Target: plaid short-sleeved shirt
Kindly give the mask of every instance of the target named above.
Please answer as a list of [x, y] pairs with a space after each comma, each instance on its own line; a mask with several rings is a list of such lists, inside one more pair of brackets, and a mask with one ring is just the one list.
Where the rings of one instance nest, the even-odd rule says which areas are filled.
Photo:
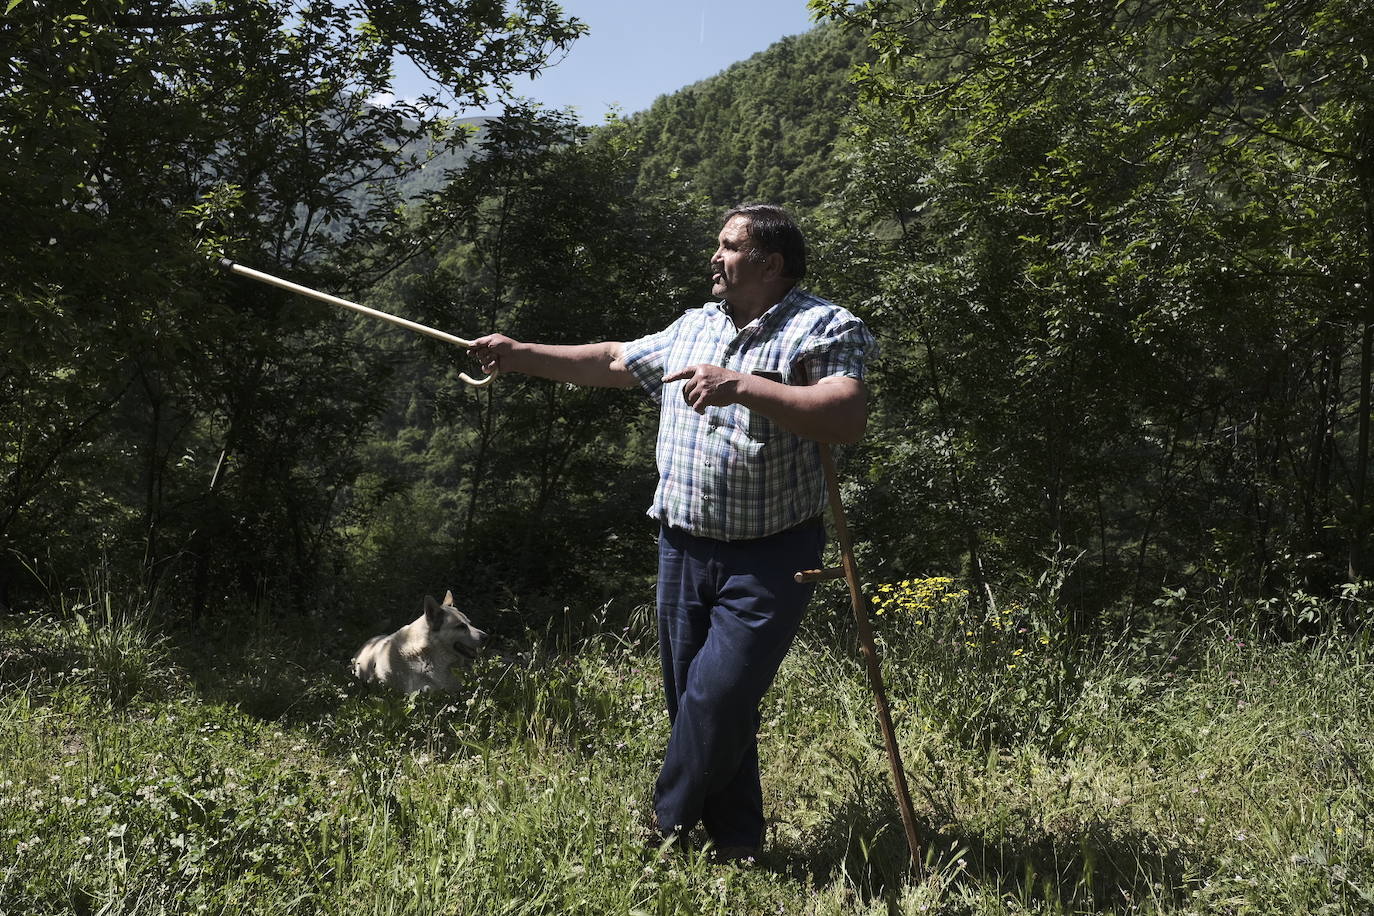
[[876, 354], [876, 343], [863, 322], [847, 310], [795, 288], [776, 305], [741, 330], [735, 328], [726, 303], [711, 303], [688, 311], [665, 330], [623, 344], [623, 362], [644, 390], [660, 404], [661, 412], [656, 452], [659, 480], [649, 515], [662, 523], [702, 537], [736, 540], [768, 536], [820, 515], [826, 507], [826, 493], [818, 443], [800, 438], [742, 406], [709, 407], [700, 415], [681, 398], [682, 381], [663, 386], [663, 377], [693, 364], [712, 364], [790, 384], [836, 376], [863, 379], [865, 362]]

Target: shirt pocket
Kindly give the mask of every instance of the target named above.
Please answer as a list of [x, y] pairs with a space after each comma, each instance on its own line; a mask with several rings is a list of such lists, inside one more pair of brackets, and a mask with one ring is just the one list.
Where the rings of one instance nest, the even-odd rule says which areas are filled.
[[[783, 354], [777, 351], [767, 349], [750, 354], [741, 360], [740, 371], [771, 381], [783, 384], [792, 384], [790, 364], [783, 358]], [[760, 413], [751, 410], [740, 409], [740, 422], [747, 437], [762, 446], [788, 435], [772, 420]]]

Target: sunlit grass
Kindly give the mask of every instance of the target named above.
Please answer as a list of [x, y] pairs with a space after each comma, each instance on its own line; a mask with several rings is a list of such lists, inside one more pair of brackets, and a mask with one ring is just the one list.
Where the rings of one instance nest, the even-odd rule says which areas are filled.
[[1337, 634], [1297, 643], [1271, 643], [1217, 624], [1154, 639], [1071, 641], [1033, 600], [994, 611], [972, 605], [958, 587], [928, 581], [877, 593], [895, 600], [876, 621], [924, 846], [924, 870], [911, 869], [861, 666], [839, 602], [814, 614], [764, 705], [761, 730], [769, 822], [766, 852], [751, 868], [717, 864], [704, 854], [646, 847], [642, 825], [666, 729], [653, 644], [643, 625], [590, 627], [508, 638], [506, 655], [483, 660], [456, 698], [407, 698], [350, 683], [343, 664], [354, 640], [320, 623], [225, 628], [219, 637], [157, 636], [150, 621], [67, 609], [2, 625], [0, 648], [0, 913], [959, 913], [1369, 913], [1374, 885], [1374, 719], [1369, 647], [1363, 637]]

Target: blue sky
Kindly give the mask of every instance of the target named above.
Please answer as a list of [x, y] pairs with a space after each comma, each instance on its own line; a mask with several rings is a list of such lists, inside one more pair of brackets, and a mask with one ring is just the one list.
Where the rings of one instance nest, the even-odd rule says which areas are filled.
[[[581, 121], [588, 124], [602, 123], [609, 108], [617, 105], [626, 116], [647, 108], [656, 98], [712, 75], [762, 50], [783, 37], [808, 31], [812, 26], [805, 0], [562, 0], [564, 12], [585, 22], [590, 31], [575, 43], [567, 55], [533, 79], [517, 77], [514, 91], [553, 108], [573, 107]], [[413, 97], [429, 87], [414, 69], [403, 62], [397, 67], [396, 96]]]

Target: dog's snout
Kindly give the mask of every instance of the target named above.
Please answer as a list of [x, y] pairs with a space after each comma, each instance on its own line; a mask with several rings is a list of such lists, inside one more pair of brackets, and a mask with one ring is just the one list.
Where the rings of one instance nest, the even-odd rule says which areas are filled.
[[482, 651], [489, 638], [489, 634], [469, 624], [460, 632], [454, 646], [455, 651], [462, 655], [474, 658]]

